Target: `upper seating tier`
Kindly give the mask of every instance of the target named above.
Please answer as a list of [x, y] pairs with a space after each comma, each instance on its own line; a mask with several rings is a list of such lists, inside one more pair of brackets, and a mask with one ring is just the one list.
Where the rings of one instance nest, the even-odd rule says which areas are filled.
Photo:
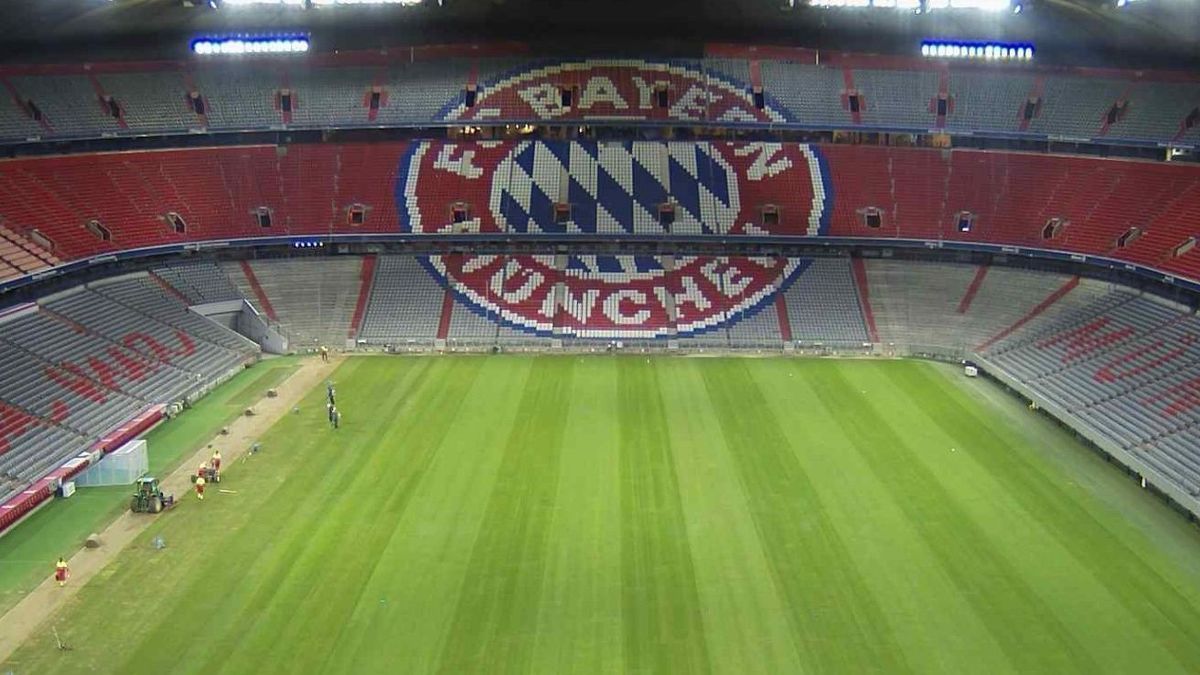
[[[1053, 137], [1139, 143], [1195, 143], [1200, 124], [1186, 129], [1184, 121], [1200, 102], [1200, 85], [1167, 74], [1044, 70], [1012, 64], [1002, 68], [897, 59], [889, 63], [841, 54], [821, 64], [747, 58], [646, 60], [633, 58], [552, 60], [521, 57], [460, 57], [388, 62], [347, 52], [342, 57], [288, 60], [254, 59], [231, 63], [105, 64], [101, 67], [11, 68], [0, 70], [0, 142], [262, 130], [421, 126], [456, 120], [519, 122], [576, 121], [590, 124], [638, 122], [791, 125], [808, 128], [842, 129], [857, 127]], [[474, 91], [474, 105], [467, 106], [468, 91]]]

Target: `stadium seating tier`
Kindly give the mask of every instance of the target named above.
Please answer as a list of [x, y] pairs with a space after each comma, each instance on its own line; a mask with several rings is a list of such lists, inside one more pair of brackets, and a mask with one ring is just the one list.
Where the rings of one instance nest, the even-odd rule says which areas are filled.
[[48, 297], [36, 304], [6, 314], [0, 324], [0, 442], [0, 501], [50, 469], [94, 445], [102, 437], [154, 405], [183, 399], [254, 358], [259, 349], [252, 342], [191, 312], [178, 296], [143, 272], [102, 281]]
[[[782, 143], [509, 141], [491, 143], [423, 141], [404, 143], [250, 146], [18, 159], [0, 163], [0, 277], [12, 278], [56, 264], [122, 250], [194, 242], [285, 235], [469, 232], [656, 234], [819, 235], [986, 243], [1096, 255], [1139, 264], [1187, 278], [1200, 279], [1200, 251], [1186, 251], [1200, 213], [1200, 166], [1021, 153]], [[879, 213], [878, 227], [870, 227], [864, 214], [871, 208]], [[1044, 231], [1052, 218], [1063, 224], [1049, 239]], [[469, 213], [456, 224], [455, 207], [464, 203]], [[672, 220], [663, 221], [661, 207], [673, 203]], [[556, 202], [569, 205], [565, 219], [554, 211]], [[971, 219], [969, 231], [958, 226], [964, 213]], [[256, 215], [265, 208], [269, 223]]]
[[[490, 118], [514, 122], [554, 118], [586, 120], [598, 113], [587, 104], [616, 92], [624, 98], [647, 97], [660, 85], [666, 88], [666, 106], [640, 105], [645, 120], [708, 121], [724, 123], [770, 122], [831, 129], [860, 127], [922, 131], [939, 128], [954, 132], [1017, 134], [1140, 143], [1194, 143], [1200, 124], [1189, 130], [1182, 123], [1200, 102], [1200, 84], [1136, 71], [1102, 73], [981, 64], [895, 63], [858, 67], [852, 57], [846, 65], [732, 58], [654, 60], [622, 59], [553, 60], [510, 57], [458, 58], [365, 65], [348, 54], [344, 63], [254, 60], [237, 64], [163, 64], [159, 66], [108, 64], [100, 73], [84, 67], [37, 74], [18, 68], [0, 78], [7, 95], [0, 102], [0, 141], [253, 130], [426, 125], [475, 114], [463, 107], [467, 90], [473, 86]], [[748, 97], [759, 86], [771, 115], [758, 119], [752, 108], [733, 116], [713, 103], [731, 95]], [[503, 89], [533, 87], [520, 98], [543, 97], [547, 107], [508, 106]], [[570, 106], [548, 105], [563, 90], [576, 92]], [[938, 115], [936, 98], [945, 97], [945, 115]]]

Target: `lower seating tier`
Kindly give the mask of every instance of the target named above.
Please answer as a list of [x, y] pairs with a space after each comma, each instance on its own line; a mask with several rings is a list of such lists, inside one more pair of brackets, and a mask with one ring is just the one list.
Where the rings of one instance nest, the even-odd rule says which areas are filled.
[[40, 303], [8, 312], [0, 321], [0, 435], [0, 501], [69, 458], [92, 446], [97, 440], [150, 407], [183, 399], [256, 357], [258, 348], [233, 332], [187, 311], [186, 304], [143, 274], [101, 282], [46, 298]]

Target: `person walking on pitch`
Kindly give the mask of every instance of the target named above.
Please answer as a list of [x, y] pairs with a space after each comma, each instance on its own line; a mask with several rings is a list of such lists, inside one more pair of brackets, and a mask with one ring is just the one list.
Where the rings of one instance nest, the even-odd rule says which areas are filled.
[[67, 562], [64, 557], [60, 557], [56, 565], [55, 572], [55, 579], [60, 587], [64, 586], [69, 576], [69, 567]]

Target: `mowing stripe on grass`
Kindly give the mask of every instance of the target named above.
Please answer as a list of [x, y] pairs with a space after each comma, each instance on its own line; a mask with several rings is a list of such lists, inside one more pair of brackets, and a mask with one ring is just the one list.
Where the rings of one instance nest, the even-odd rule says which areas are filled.
[[[1063, 546], [1054, 532], [1042, 526], [1012, 494], [1027, 487], [979, 464], [970, 456], [975, 440], [964, 442], [947, 434], [928, 418], [926, 401], [942, 395], [961, 396], [959, 391], [923, 393], [920, 404], [906, 396], [886, 396], [886, 392], [897, 391], [889, 374], [849, 370], [846, 375], [854, 387], [871, 391], [873, 400], [886, 397], [888, 401], [874, 403], [892, 422], [907, 444], [918, 453], [926, 468], [936, 477], [964, 514], [989, 536], [994, 546], [1020, 574], [1080, 644], [1086, 645], [1093, 661], [1114, 672], [1175, 672], [1178, 667], [1172, 655], [1153, 644], [1154, 639], [1089, 570]], [[1032, 443], [1042, 458], [1056, 446], [1059, 438], [1027, 439], [1023, 434], [1006, 434], [1005, 452], [1020, 452], [1015, 443]], [[1069, 499], [1086, 501], [1087, 495], [1061, 473], [1056, 485]], [[915, 367], [934, 370], [945, 368], [931, 364], [896, 364], [896, 369]], [[925, 392], [919, 383], [912, 381], [905, 386]], [[1033, 417], [1027, 410], [1021, 410], [1025, 423]], [[1010, 428], [1024, 432], [1028, 424]], [[1050, 469], [1049, 464], [1039, 460], [1040, 467]]]
[[1058, 619], [1034, 589], [1030, 587], [1019, 569], [1014, 568], [985, 532], [963, 512], [887, 418], [877, 412], [871, 402], [885, 400], [893, 396], [905, 396], [903, 387], [892, 391], [874, 392], [871, 399], [859, 394], [839, 369], [812, 383], [829, 413], [835, 415], [842, 429], [879, 480], [891, 488], [895, 501], [906, 513], [927, 546], [941, 560], [944, 571], [973, 606], [1011, 662], [1022, 672], [1050, 669], [1056, 672], [1095, 672], [1099, 666], [1090, 653]]
[[837, 418], [855, 411], [827, 411], [809, 381], [826, 376], [827, 370], [852, 367], [845, 362], [825, 360], [790, 360], [784, 364], [757, 360], [746, 363], [771, 407], [783, 433], [787, 436], [827, 515], [844, 542], [860, 574], [891, 627], [894, 641], [903, 648], [905, 661], [913, 671], [922, 673], [1011, 672], [1015, 670], [971, 606], [942, 570], [942, 563], [926, 546], [905, 513], [895, 502], [890, 486], [875, 476], [841, 429]]
[[[1005, 481], [1023, 488], [1010, 493], [1043, 527], [1054, 533], [1075, 559], [1096, 577], [1161, 645], [1172, 653], [1183, 670], [1193, 669], [1200, 661], [1200, 610], [1172, 587], [1174, 583], [1164, 577], [1123, 541], [1021, 455], [1010, 450], [994, 420], [977, 415], [975, 408], [966, 406], [955, 396], [944, 395], [935, 398], [925, 409], [928, 417], [954, 439], [971, 438], [971, 443], [963, 445], [972, 458]], [[890, 375], [899, 382], [944, 392], [952, 384], [928, 369], [909, 369]]]
[[[368, 454], [370, 459], [344, 494], [361, 496], [357, 499], [342, 499], [323, 513], [319, 526], [307, 531], [308, 548], [293, 565], [308, 572], [288, 580], [284, 587], [292, 597], [303, 598], [285, 608], [274, 608], [276, 630], [265, 636], [271, 647], [255, 650], [284, 674], [327, 660], [337, 642], [326, 639], [332, 623], [342, 632], [377, 568], [393, 564], [382, 555], [396, 535], [396, 525], [428, 472], [445, 438], [454, 424], [483, 365], [480, 359], [437, 369], [447, 384], [435, 395], [413, 401], [412, 391], [398, 386], [383, 399], [385, 414], [398, 409], [401, 398], [412, 402], [412, 417], [389, 414], [390, 424], [369, 425], [346, 451]], [[405, 439], [398, 448], [387, 443], [388, 439]], [[354, 551], [354, 555], [329, 555], [333, 552]], [[346, 426], [334, 434], [359, 430]], [[313, 588], [323, 589], [320, 595], [310, 592]], [[344, 402], [355, 408], [353, 397]], [[311, 620], [319, 614], [324, 621]]]
[[[787, 598], [788, 615], [798, 642], [801, 658], [817, 672], [905, 672], [910, 670], [877, 601], [855, 565], [854, 559], [821, 503], [815, 489], [757, 384], [741, 360], [726, 360], [704, 368], [704, 381], [759, 535], [776, 585]], [[836, 631], [839, 639], [828, 639]]]
[[[262, 438], [263, 452], [230, 466], [221, 492], [163, 515], [51, 618], [72, 651], [60, 651], [48, 628], [31, 637], [0, 671], [48, 673], [388, 673], [471, 672], [590, 673], [1013, 672], [1172, 672], [1193, 670], [1200, 633], [1200, 538], [1192, 527], [1047, 423], [1027, 431], [1020, 406], [976, 395], [925, 363], [791, 359], [665, 359], [504, 355], [352, 358], [336, 374], [348, 424], [336, 432], [328, 428], [320, 385]], [[149, 545], [156, 533], [166, 536], [166, 550]], [[1062, 461], [1076, 452], [1088, 461]]]
[[[279, 494], [287, 476], [280, 468], [290, 470], [291, 458], [284, 453], [266, 451], [248, 463], [228, 467], [226, 478], [236, 481], [247, 473], [246, 465], [264, 474], [253, 479], [255, 488], [235, 497], [213, 495], [201, 506], [190, 493], [176, 496], [185, 503], [175, 511], [158, 516], [145, 534], [137, 539], [134, 547], [123, 552], [117, 562], [101, 571], [99, 582], [94, 581], [79, 592], [83, 602], [107, 606], [106, 619], [127, 626], [121, 631], [122, 651], [104, 653], [105, 668], [115, 668], [119, 673], [136, 671], [146, 664], [177, 670], [197, 642], [176, 630], [175, 621], [185, 622], [204, 634], [208, 643], [221, 640], [222, 628], [213, 628], [211, 612], [225, 609], [235, 600], [247, 598], [239, 589], [244, 569], [225, 558], [214, 564], [209, 553], [219, 546], [222, 553], [236, 560], [252, 559], [263, 547], [264, 538], [253, 542], [225, 539], [230, 531], [253, 531], [258, 523], [266, 530], [277, 526], [253, 519], [265, 511], [270, 518], [270, 497]], [[162, 551], [155, 551], [148, 545], [151, 538], [162, 533], [169, 545]], [[60, 627], [70, 634], [80, 629], [74, 621]], [[144, 618], [171, 615], [171, 621], [148, 621]], [[194, 526], [181, 530], [181, 524], [196, 518]], [[111, 591], [123, 587], [136, 589], [135, 593]], [[82, 655], [90, 646], [76, 648], [75, 655]], [[235, 620], [238, 614], [224, 614], [222, 618]]]
[[[239, 485], [239, 495], [209, 500], [201, 507], [209, 512], [243, 509], [235, 535], [221, 543], [222, 555], [208, 557], [180, 595], [187, 600], [173, 612], [173, 618], [197, 627], [207, 638], [199, 642], [163, 623], [146, 636], [122, 670], [130, 672], [149, 666], [158, 669], [180, 668], [187, 664], [205, 663], [210, 673], [231, 666], [272, 640], [263, 634], [280, 629], [277, 614], [280, 607], [288, 607], [293, 593], [306, 593], [312, 588], [299, 579], [317, 567], [300, 563], [312, 554], [313, 541], [309, 523], [331, 522], [323, 519], [328, 511], [343, 502], [371, 454], [347, 452], [342, 444], [358, 431], [352, 427], [331, 431], [324, 416], [324, 391], [318, 387], [301, 402], [299, 414], [286, 418], [263, 439], [264, 457], [275, 460], [285, 453], [306, 457], [303, 462], [289, 463], [287, 474], [256, 477], [254, 485]], [[359, 386], [372, 392], [381, 401], [398, 401], [406, 391], [392, 378], [359, 375]], [[295, 435], [292, 426], [306, 430], [290, 448], [272, 441], [281, 434]], [[426, 377], [428, 366], [420, 363], [409, 370], [401, 382]], [[362, 364], [352, 362], [337, 371], [340, 377], [360, 370]], [[229, 558], [254, 561], [245, 569], [226, 563]], [[258, 492], [268, 488], [270, 499], [262, 499]], [[365, 433], [371, 426], [359, 426]]]
[[533, 655], [538, 609], [544, 582], [548, 540], [554, 513], [564, 429], [570, 404], [571, 360], [543, 360], [535, 361], [505, 451], [462, 588], [455, 617], [443, 649], [440, 671], [449, 674], [468, 672], [527, 672]]
[[[357, 549], [356, 544], [326, 547], [330, 526], [340, 527], [340, 516], [333, 511], [350, 504], [360, 511], [370, 511], [379, 493], [357, 487], [363, 479], [379, 475], [381, 453], [372, 451], [392, 428], [391, 424], [372, 425], [370, 420], [358, 417], [369, 401], [373, 413], [390, 420], [400, 421], [390, 413], [411, 397], [412, 391], [423, 391], [438, 369], [430, 362], [413, 363], [399, 379], [371, 371], [367, 362], [352, 362], [336, 371], [335, 377], [355, 381], [354, 390], [341, 386], [341, 408], [347, 412], [347, 425], [336, 431], [330, 430], [324, 418], [314, 419], [311, 414], [324, 409], [324, 391], [320, 387], [304, 401], [310, 418], [303, 420], [310, 431], [307, 462], [294, 470], [285, 490], [272, 502], [283, 510], [277, 520], [286, 526], [268, 537], [274, 543], [262, 568], [251, 573], [260, 577], [246, 594], [252, 598], [240, 611], [239, 622], [230, 622], [225, 634], [228, 648], [211, 652], [211, 666], [219, 671], [222, 665], [235, 665], [252, 655], [267, 654], [277, 642], [271, 634], [283, 630], [289, 620], [300, 615], [296, 607], [315, 585], [313, 575], [324, 567], [337, 567], [341, 562], [338, 556], [329, 556], [330, 551]], [[413, 413], [429, 413], [438, 406], [452, 406], [462, 399], [463, 390], [444, 380], [441, 387], [432, 386], [428, 396], [413, 402]], [[316, 626], [324, 626], [324, 621], [312, 621], [325, 612], [324, 608], [303, 615]], [[439, 426], [426, 424], [422, 427], [436, 434]], [[351, 556], [356, 561], [371, 560], [370, 556]], [[403, 425], [406, 431], [414, 427], [411, 421]], [[361, 499], [347, 499], [346, 495], [361, 495]], [[286, 515], [289, 508], [302, 513]], [[345, 532], [358, 534], [354, 529], [346, 528]], [[270, 661], [278, 668], [279, 660]]]
[[1166, 577], [1174, 580], [1172, 585], [1195, 606], [1200, 606], [1200, 556], [1196, 556], [1196, 545], [1200, 543], [1200, 529], [1183, 517], [1164, 517], [1163, 501], [1139, 487], [1137, 481], [1102, 454], [1070, 440], [1062, 426], [1045, 414], [1032, 412], [1017, 398], [984, 378], [964, 378], [956, 367], [935, 368], [947, 382], [949, 390], [963, 392], [965, 405], [977, 406], [985, 413], [994, 412], [996, 417], [992, 427], [1005, 436], [1013, 450], [1020, 453], [1034, 466], [1039, 467], [1050, 483], [1063, 489], [1064, 493], [1080, 503], [1112, 533]]
[[[456, 606], [490, 499], [532, 366], [532, 361], [509, 362], [489, 357], [470, 357], [482, 365], [467, 396], [456, 410], [427, 410], [439, 420], [453, 420], [447, 433], [438, 440], [435, 460], [427, 470], [406, 510], [394, 520], [394, 534], [378, 558], [380, 562], [365, 581], [354, 612], [338, 627], [337, 639], [320, 672], [357, 674], [367, 672], [434, 672], [439, 668], [443, 644], [455, 618]], [[378, 451], [392, 453], [421, 440], [404, 437], [403, 431], [390, 434]], [[453, 359], [442, 359], [435, 380], [455, 376], [449, 365]], [[426, 392], [414, 391], [414, 397], [424, 398]]]
[[622, 599], [625, 671], [635, 673], [703, 673], [711, 670], [687, 529], [672, 455], [676, 451], [670, 439], [654, 365], [637, 358], [616, 359], [618, 378], [618, 419], [620, 428], [621, 540], [623, 595]]
[[621, 618], [621, 509], [619, 473], [619, 432], [612, 422], [617, 416], [617, 375], [609, 360], [569, 356], [577, 361], [569, 395], [571, 402], [564, 432], [564, 445], [556, 497], [557, 512], [552, 524], [532, 672], [564, 675], [620, 672], [623, 664]]
[[672, 445], [679, 450], [673, 454], [687, 529], [710, 661], [715, 672], [768, 675], [804, 672], [803, 662], [788, 616], [788, 599], [776, 585], [742, 487], [732, 478], [737, 473], [701, 373], [706, 363], [692, 359], [667, 359], [656, 363]]

